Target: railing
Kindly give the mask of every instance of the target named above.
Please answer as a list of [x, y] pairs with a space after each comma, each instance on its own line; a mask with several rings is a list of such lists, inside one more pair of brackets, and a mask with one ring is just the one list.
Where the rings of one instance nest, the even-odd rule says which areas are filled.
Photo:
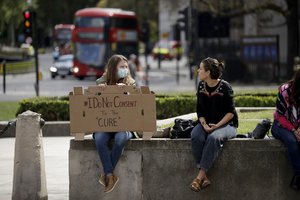
[[[15, 62], [6, 62], [6, 74], [16, 74], [20, 73], [33, 72], [35, 70], [35, 66], [33, 58], [32, 60], [23, 61]], [[2, 62], [0, 65], [0, 74], [2, 75], [4, 72], [4, 65]]]

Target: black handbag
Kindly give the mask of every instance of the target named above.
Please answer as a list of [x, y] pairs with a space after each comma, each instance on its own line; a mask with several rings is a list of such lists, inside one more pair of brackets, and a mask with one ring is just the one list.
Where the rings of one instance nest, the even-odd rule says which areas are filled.
[[259, 122], [251, 134], [254, 139], [261, 139], [265, 138], [265, 137], [270, 129], [270, 128], [272, 124], [272, 123], [270, 119], [264, 119], [260, 122]]
[[255, 128], [252, 132], [248, 132], [247, 134], [239, 134], [235, 137], [238, 138], [249, 138], [260, 139], [264, 139], [267, 134], [269, 131], [272, 125], [272, 123], [270, 119], [263, 119], [262, 121], [257, 124]]
[[175, 119], [174, 122], [175, 123], [170, 133], [170, 137], [171, 139], [182, 138], [189, 138], [192, 136], [190, 135], [192, 130], [195, 126], [197, 123], [197, 121], [194, 121], [190, 119]]

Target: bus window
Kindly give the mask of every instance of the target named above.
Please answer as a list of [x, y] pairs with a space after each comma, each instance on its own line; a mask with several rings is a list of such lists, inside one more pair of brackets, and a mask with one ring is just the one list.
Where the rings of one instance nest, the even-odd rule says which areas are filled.
[[82, 63], [87, 65], [99, 67], [100, 64], [105, 62], [104, 57], [105, 53], [105, 49], [106, 47], [104, 43], [77, 43], [75, 44], [76, 52], [75, 57]]
[[75, 26], [79, 28], [87, 28], [87, 27], [91, 28], [95, 28], [104, 27], [105, 23], [105, 22], [104, 18], [96, 17], [76, 17], [75, 20]]
[[72, 36], [72, 30], [68, 29], [60, 29], [56, 31], [56, 39], [59, 40], [65, 40], [70, 41]]
[[133, 29], [137, 28], [137, 21], [136, 19], [124, 18], [112, 18], [111, 21], [111, 27], [120, 28], [133, 28]]

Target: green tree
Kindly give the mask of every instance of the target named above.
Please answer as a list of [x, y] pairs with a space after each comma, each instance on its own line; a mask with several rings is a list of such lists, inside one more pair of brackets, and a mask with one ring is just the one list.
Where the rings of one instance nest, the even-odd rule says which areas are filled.
[[8, 45], [14, 46], [16, 43], [15, 39], [16, 37], [16, 30], [20, 30], [23, 28], [19, 26], [21, 25], [21, 23], [23, 20], [23, 11], [28, 5], [26, 1], [22, 0], [1, 0], [0, 3], [0, 11], [1, 15], [0, 20], [0, 42], [5, 44]]
[[36, 10], [37, 16], [37, 21], [38, 27], [42, 33], [44, 37], [51, 34], [53, 27], [57, 24], [63, 23], [64, 24], [72, 24], [74, 19], [74, 15], [77, 10], [88, 7], [95, 7], [98, 1], [99, 0], [63, 0], [65, 1], [57, 0], [46, 1], [44, 0], [36, 0], [37, 2], [37, 6]]

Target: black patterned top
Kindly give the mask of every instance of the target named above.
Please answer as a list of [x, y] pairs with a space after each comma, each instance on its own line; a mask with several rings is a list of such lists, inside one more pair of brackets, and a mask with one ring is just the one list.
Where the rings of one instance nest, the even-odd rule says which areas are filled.
[[227, 82], [221, 79], [218, 84], [214, 87], [209, 87], [204, 81], [200, 81], [197, 92], [197, 114], [198, 118], [203, 117], [205, 118], [207, 124], [212, 123], [216, 124], [228, 113], [233, 113], [234, 117], [227, 123], [233, 126], [238, 127], [238, 117], [236, 112], [234, 103], [233, 98], [233, 91], [231, 85]]

